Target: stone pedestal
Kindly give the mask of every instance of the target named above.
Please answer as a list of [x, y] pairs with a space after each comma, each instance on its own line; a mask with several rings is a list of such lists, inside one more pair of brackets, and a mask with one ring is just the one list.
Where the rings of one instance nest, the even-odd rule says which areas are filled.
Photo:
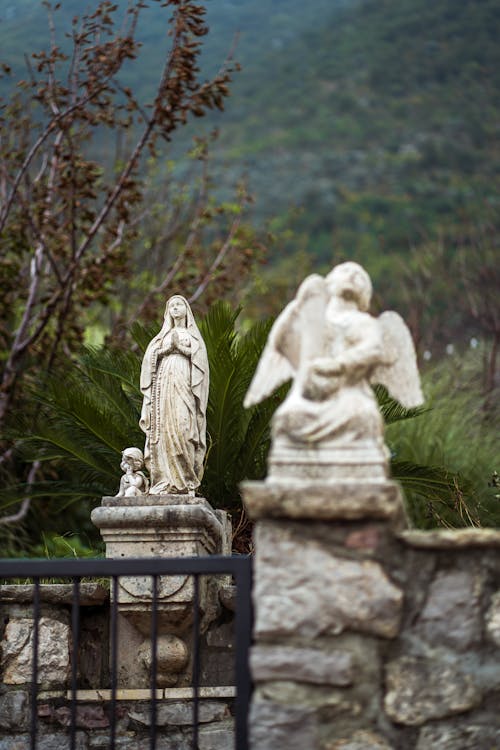
[[[106, 545], [106, 556], [113, 559], [148, 557], [187, 557], [231, 553], [231, 528], [229, 518], [224, 511], [214, 510], [205, 499], [178, 495], [147, 495], [132, 497], [104, 497], [101, 505], [92, 512], [92, 521], [99, 528]], [[191, 651], [194, 585], [192, 577], [184, 574], [158, 577], [158, 687], [184, 686], [191, 683]], [[152, 579], [149, 575], [119, 578], [118, 593], [118, 672], [119, 686], [125, 688], [148, 687], [151, 661], [150, 638], [151, 628]], [[205, 629], [218, 611], [218, 583], [204, 575], [200, 578], [199, 597], [201, 628]]]
[[403, 591], [387, 573], [383, 560], [394, 553], [394, 530], [405, 526], [402, 499], [397, 485], [391, 481], [343, 480], [333, 483], [314, 481], [276, 481], [272, 477], [264, 482], [246, 482], [242, 487], [244, 502], [250, 517], [255, 520], [254, 602], [255, 606], [254, 646], [252, 654], [252, 674], [255, 685], [250, 720], [252, 750], [329, 750], [352, 746], [341, 742], [347, 737], [355, 738], [361, 724], [366, 727], [366, 743], [351, 747], [388, 748], [371, 731], [377, 720], [381, 698], [373, 687], [379, 682], [380, 664], [377, 644], [397, 637], [402, 619]]

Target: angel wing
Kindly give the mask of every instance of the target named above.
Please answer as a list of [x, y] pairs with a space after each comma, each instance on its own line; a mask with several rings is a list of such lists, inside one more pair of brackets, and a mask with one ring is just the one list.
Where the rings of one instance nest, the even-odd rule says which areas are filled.
[[288, 304], [278, 317], [272, 327], [266, 344], [244, 401], [245, 408], [261, 402], [283, 383], [292, 378], [297, 378], [305, 362], [322, 351], [322, 333], [324, 326], [324, 316], [326, 304], [326, 286], [324, 278], [314, 273], [302, 282], [293, 301]]
[[393, 311], [386, 311], [379, 316], [378, 321], [382, 330], [385, 357], [385, 361], [374, 370], [370, 379], [372, 383], [379, 383], [385, 386], [392, 397], [396, 399], [406, 408], [420, 406], [424, 401], [416, 359], [416, 354], [412, 338], [409, 330], [401, 316]]

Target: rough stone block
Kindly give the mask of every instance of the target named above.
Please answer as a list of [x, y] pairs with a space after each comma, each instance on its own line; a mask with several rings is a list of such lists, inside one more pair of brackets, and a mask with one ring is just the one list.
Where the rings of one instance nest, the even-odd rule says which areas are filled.
[[482, 586], [482, 581], [480, 577], [467, 571], [451, 571], [438, 574], [431, 584], [427, 600], [419, 618], [417, 628], [419, 634], [426, 640], [434, 645], [445, 645], [465, 652], [471, 645], [480, 641], [481, 635], [481, 621], [479, 604]]
[[316, 719], [312, 711], [299, 707], [281, 705], [267, 701], [253, 700], [249, 717], [250, 739], [250, 745], [255, 750], [306, 750], [315, 750], [317, 746], [316, 733]]
[[467, 722], [467, 725], [459, 725], [448, 723], [430, 725], [422, 728], [419, 735], [416, 750], [458, 750], [497, 750], [500, 746], [500, 722], [495, 725], [483, 725]]
[[[37, 739], [37, 750], [70, 750], [70, 737], [65, 733], [39, 735]], [[29, 734], [23, 734], [21, 735], [11, 736], [0, 739], [0, 750], [30, 750], [31, 746]], [[85, 735], [77, 731], [76, 736], [75, 750], [87, 750], [87, 744]]]
[[290, 680], [301, 682], [339, 686], [351, 685], [353, 678], [353, 659], [352, 654], [346, 651], [336, 650], [327, 651], [316, 649], [261, 645], [253, 648], [251, 656], [251, 668], [254, 681], [277, 680]]
[[107, 667], [108, 633], [109, 628], [105, 612], [87, 614], [84, 610], [81, 614], [79, 648], [79, 684], [83, 687], [92, 687], [99, 688], [104, 684], [108, 673]]
[[233, 651], [226, 649], [211, 649], [202, 651], [201, 660], [201, 680], [204, 686], [211, 685], [211, 686], [230, 685], [235, 683], [235, 657]]
[[[201, 727], [199, 731], [199, 740], [198, 744], [199, 750], [234, 750], [235, 746], [235, 740], [234, 727], [232, 723], [222, 722], [219, 724]], [[190, 746], [186, 745], [186, 750]]]
[[[162, 703], [157, 705], [157, 726], [192, 726], [193, 720], [193, 705], [191, 701], [183, 701], [172, 703]], [[230, 717], [229, 706], [225, 703], [214, 701], [201, 701], [199, 705], [199, 714], [198, 719], [200, 723], [207, 723], [217, 721], [221, 721]], [[150, 726], [151, 722], [150, 708], [142, 710], [133, 710], [129, 713], [131, 719], [146, 726]]]
[[387, 690], [384, 703], [386, 712], [394, 722], [412, 726], [421, 725], [427, 721], [442, 718], [467, 711], [480, 704], [481, 694], [470, 676], [448, 664], [408, 656], [404, 656], [388, 664], [386, 680]]
[[394, 637], [398, 634], [403, 600], [403, 592], [392, 583], [377, 562], [346, 559], [333, 554], [324, 546], [313, 540], [303, 539], [283, 522], [260, 522], [256, 534], [256, 569], [254, 595], [256, 606], [256, 637], [295, 635], [313, 637], [322, 634], [338, 634], [348, 629], [386, 637]]
[[490, 606], [486, 615], [486, 630], [489, 637], [496, 646], [500, 647], [500, 589], [492, 596]]
[[227, 584], [220, 587], [219, 592], [219, 598], [223, 606], [227, 609], [232, 612], [236, 612], [236, 606], [237, 588], [235, 584]]
[[[109, 719], [102, 705], [77, 705], [76, 714], [76, 727], [83, 729], [100, 729], [110, 727]], [[69, 727], [71, 723], [71, 709], [68, 705], [56, 707], [50, 704], [39, 706], [38, 712], [38, 716], [50, 722], [56, 723], [64, 727]]]
[[13, 730], [20, 731], [28, 728], [30, 710], [29, 697], [27, 692], [19, 690], [10, 691], [0, 695], [0, 728], [6, 730]]
[[268, 479], [264, 482], [243, 482], [241, 486], [245, 506], [250, 517], [255, 520], [263, 518], [290, 518], [318, 520], [351, 520], [372, 518], [389, 519], [403, 523], [404, 513], [401, 492], [397, 483], [385, 480], [377, 482], [340, 480], [333, 483], [296, 481], [285, 483]]
[[[50, 686], [64, 684], [67, 680], [70, 668], [69, 637], [70, 639], [69, 627], [66, 623], [46, 617], [41, 617], [39, 623], [38, 683]], [[33, 625], [33, 619], [21, 618], [23, 619], [12, 619], [6, 626], [2, 643], [2, 656], [1, 660], [4, 684], [28, 684], [32, 679]]]
[[[179, 731], [171, 730], [167, 736], [159, 734], [157, 735], [156, 750], [190, 750], [191, 746], [191, 741], [189, 736]], [[115, 737], [115, 746], [116, 750], [146, 750], [150, 747], [149, 735], [139, 734], [130, 731]], [[88, 746], [89, 750], [109, 750], [109, 731], [108, 733], [96, 734], [92, 733], [89, 737], [89, 741]]]
[[209, 647], [233, 649], [234, 643], [234, 626], [232, 622], [224, 623], [214, 628], [210, 629], [207, 633], [207, 644]]
[[343, 738], [324, 745], [324, 750], [393, 750], [392, 746], [387, 743], [387, 741], [378, 734], [371, 731], [363, 730], [355, 732], [350, 738]]

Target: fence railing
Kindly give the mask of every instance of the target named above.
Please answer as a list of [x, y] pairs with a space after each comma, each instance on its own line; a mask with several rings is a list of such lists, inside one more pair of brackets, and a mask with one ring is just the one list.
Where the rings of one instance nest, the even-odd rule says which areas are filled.
[[152, 580], [151, 622], [150, 723], [150, 750], [157, 750], [157, 703], [158, 576], [173, 575], [188, 575], [193, 577], [193, 659], [192, 682], [193, 711], [192, 720], [192, 750], [198, 750], [200, 690], [199, 576], [232, 575], [236, 585], [235, 632], [235, 677], [236, 687], [235, 710], [235, 750], [248, 750], [247, 720], [251, 689], [249, 666], [249, 652], [251, 640], [251, 558], [247, 556], [208, 556], [192, 558], [143, 558], [120, 560], [111, 559], [53, 560], [0, 560], [0, 579], [33, 579], [33, 617], [34, 623], [31, 698], [30, 750], [37, 750], [37, 692], [39, 664], [39, 626], [41, 610], [40, 581], [49, 578], [68, 579], [73, 582], [72, 613], [72, 634], [69, 745], [70, 750], [76, 750], [76, 731], [78, 676], [78, 656], [80, 609], [80, 582], [82, 578], [103, 577], [111, 579], [110, 615], [110, 712], [109, 749], [115, 750], [116, 745], [118, 630], [117, 626], [119, 577], [150, 576]]

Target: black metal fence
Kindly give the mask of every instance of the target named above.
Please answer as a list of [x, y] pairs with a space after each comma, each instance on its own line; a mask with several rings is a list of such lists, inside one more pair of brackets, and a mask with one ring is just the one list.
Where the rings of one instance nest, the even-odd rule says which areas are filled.
[[66, 578], [73, 581], [72, 617], [71, 688], [69, 742], [70, 750], [75, 750], [78, 678], [78, 651], [80, 612], [80, 582], [82, 578], [106, 577], [111, 579], [110, 646], [110, 726], [109, 749], [116, 750], [117, 667], [118, 641], [117, 621], [118, 581], [121, 576], [152, 576], [152, 594], [151, 639], [150, 706], [151, 716], [149, 749], [156, 750], [157, 740], [157, 702], [158, 577], [168, 575], [193, 575], [194, 586], [193, 603], [193, 673], [192, 688], [193, 702], [192, 731], [192, 750], [198, 750], [200, 672], [199, 576], [233, 575], [237, 589], [235, 620], [235, 664], [236, 686], [235, 711], [235, 750], [248, 750], [247, 720], [251, 689], [249, 666], [249, 651], [251, 639], [251, 558], [246, 556], [208, 556], [193, 558], [142, 558], [122, 560], [109, 559], [59, 560], [0, 560], [0, 579], [33, 579], [33, 615], [34, 623], [31, 698], [30, 750], [37, 750], [37, 691], [39, 662], [40, 580], [50, 578]]

